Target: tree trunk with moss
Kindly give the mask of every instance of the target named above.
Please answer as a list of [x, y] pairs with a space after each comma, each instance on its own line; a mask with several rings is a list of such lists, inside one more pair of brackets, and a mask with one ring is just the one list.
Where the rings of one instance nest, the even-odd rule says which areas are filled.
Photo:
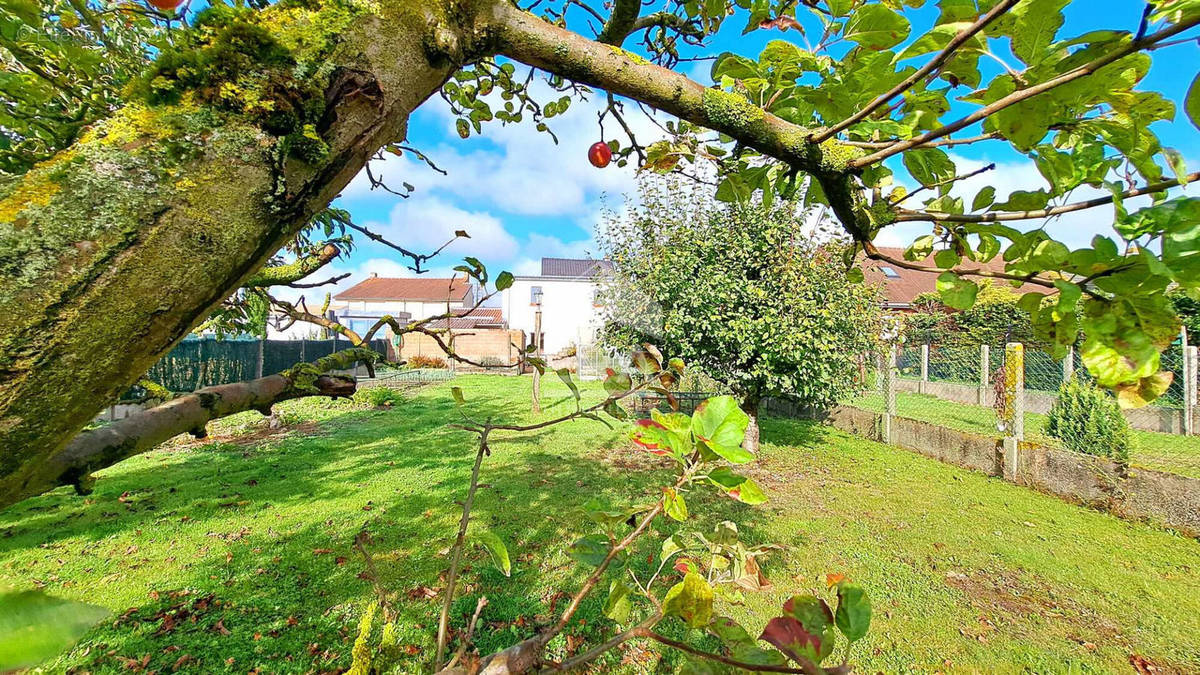
[[403, 10], [393, 16], [329, 10], [324, 36], [312, 24], [281, 27], [307, 33], [294, 39], [325, 38], [332, 44], [319, 69], [326, 74], [320, 112], [312, 129], [324, 144], [319, 153], [295, 154], [296, 140], [271, 133], [244, 115], [227, 112], [218, 104], [183, 100], [173, 105], [130, 105], [86, 134], [82, 142], [3, 189], [0, 205], [0, 242], [6, 246], [0, 312], [0, 505], [26, 493], [38, 474], [97, 413], [131, 385], [231, 292], [246, 282], [315, 211], [326, 206], [384, 143], [403, 138], [409, 113], [442, 85], [453, 69], [449, 61], [430, 59], [429, 32], [438, 19], [422, 10]]
[[[549, 24], [500, 0], [382, 0], [328, 0], [314, 8], [276, 5], [210, 33], [198, 49], [248, 50], [236, 78], [220, 82], [220, 73], [190, 73], [207, 81], [189, 83], [162, 57], [142, 86], [145, 101], [132, 103], [86, 133], [79, 143], [0, 189], [0, 506], [27, 494], [40, 466], [53, 460], [94, 416], [136, 381], [225, 298], [248, 281], [316, 211], [326, 206], [384, 144], [404, 139], [408, 114], [440, 88], [458, 66], [488, 55], [503, 55], [637, 100], [731, 136], [816, 176], [848, 228], [865, 221], [847, 187], [851, 176], [840, 154], [804, 140], [809, 132], [765, 112], [739, 96], [709, 89], [611, 45], [601, 44]], [[188, 53], [173, 55], [186, 65]]]
[[741, 406], [742, 410], [748, 415], [749, 419], [744, 436], [743, 448], [753, 453], [758, 453], [760, 442], [759, 411], [761, 403], [761, 397], [756, 394], [752, 394], [744, 396]]

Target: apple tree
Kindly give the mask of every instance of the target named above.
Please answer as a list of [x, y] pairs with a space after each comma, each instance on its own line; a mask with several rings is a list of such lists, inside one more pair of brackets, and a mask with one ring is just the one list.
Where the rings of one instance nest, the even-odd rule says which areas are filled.
[[[1151, 400], [1167, 385], [1157, 355], [1179, 326], [1163, 291], [1172, 284], [1190, 293], [1198, 286], [1197, 199], [1170, 194], [1192, 178], [1179, 151], [1161, 145], [1152, 127], [1179, 114], [1171, 98], [1141, 87], [1153, 59], [1168, 59], [1200, 21], [1200, 0], [1150, 1], [1136, 23], [1075, 35], [1063, 31], [1065, 0], [979, 0], [924, 7], [924, 0], [717, 0], [674, 2], [559, 0], [525, 3], [508, 0], [227, 0], [198, 14], [110, 0], [11, 0], [0, 7], [0, 56], [5, 62], [0, 132], [7, 155], [0, 197], [0, 505], [52, 488], [62, 476], [43, 472], [93, 416], [265, 267], [380, 151], [404, 153], [408, 115], [429, 101], [451, 107], [463, 135], [482, 133], [487, 123], [529, 123], [552, 132], [553, 118], [577, 98], [601, 91], [623, 138], [609, 141], [613, 163], [695, 174], [715, 163], [720, 199], [766, 199], [804, 185], [808, 203], [825, 207], [854, 242], [848, 253], [888, 259], [874, 243], [881, 231], [900, 222], [929, 223], [907, 257], [889, 263], [911, 268], [933, 250], [943, 298], [954, 307], [971, 305], [981, 276], [1041, 285], [1054, 300], [1022, 299], [1041, 337], [1061, 347], [1081, 337], [1087, 368], [1131, 405]], [[966, 200], [954, 193], [962, 173], [947, 150], [965, 144], [1013, 148], [1037, 168], [1044, 181], [1005, 196], [986, 189]], [[1048, 217], [1093, 208], [1113, 222], [1118, 234], [1073, 249], [1037, 225]], [[626, 130], [633, 102], [673, 118], [665, 140], [645, 146]], [[760, 54], [711, 54], [715, 33], [740, 30], [778, 33]], [[678, 72], [680, 64], [715, 55], [710, 87]], [[1200, 85], [1170, 93], [1194, 120], [1200, 112]], [[932, 28], [917, 34], [913, 20], [918, 12], [936, 12]], [[988, 273], [975, 263], [1000, 255], [1005, 271]], [[908, 192], [898, 186], [897, 171], [921, 186]], [[1086, 187], [1105, 191], [1099, 197], [1073, 196]], [[553, 96], [530, 83], [541, 74]]]

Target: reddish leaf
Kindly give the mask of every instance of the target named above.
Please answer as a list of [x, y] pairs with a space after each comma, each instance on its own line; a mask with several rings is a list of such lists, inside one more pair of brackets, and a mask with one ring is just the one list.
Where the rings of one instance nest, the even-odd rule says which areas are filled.
[[794, 29], [803, 33], [802, 25], [792, 16], [782, 15], [772, 20], [765, 20], [759, 23], [759, 27], [765, 29], [778, 29], [782, 31], [789, 29]]
[[666, 443], [666, 427], [652, 419], [641, 419], [636, 422], [632, 437], [633, 441], [655, 455], [670, 455], [669, 450], [663, 449], [659, 446]]
[[819, 636], [809, 633], [798, 620], [789, 616], [771, 618], [759, 639], [772, 644], [798, 663], [806, 660], [817, 662], [817, 656], [821, 650], [821, 640]]

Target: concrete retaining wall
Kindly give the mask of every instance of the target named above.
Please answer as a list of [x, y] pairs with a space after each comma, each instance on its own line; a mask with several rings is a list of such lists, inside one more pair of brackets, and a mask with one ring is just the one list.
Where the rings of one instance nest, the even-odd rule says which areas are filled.
[[[1006, 467], [1002, 440], [950, 429], [925, 422], [892, 416], [890, 420], [890, 443], [951, 464], [1004, 479], [1076, 502], [1103, 509], [1125, 518], [1147, 520], [1167, 525], [1193, 536], [1200, 536], [1200, 480], [1145, 469], [1124, 467], [1107, 459], [1024, 442], [1017, 446], [1015, 467]], [[788, 410], [771, 404], [767, 410], [816, 419], [842, 430], [873, 440], [881, 440], [885, 415], [845, 406], [818, 414], [798, 409]]]
[[[896, 378], [896, 391], [925, 394], [949, 401], [991, 407], [994, 399], [994, 393], [990, 387], [984, 388], [971, 384], [936, 381], [923, 381], [905, 378]], [[1147, 406], [1142, 408], [1124, 410], [1123, 413], [1134, 429], [1176, 434], [1183, 434], [1183, 409], [1154, 406]], [[1047, 414], [1057, 398], [1055, 394], [1029, 390], [1025, 390], [1025, 412]]]

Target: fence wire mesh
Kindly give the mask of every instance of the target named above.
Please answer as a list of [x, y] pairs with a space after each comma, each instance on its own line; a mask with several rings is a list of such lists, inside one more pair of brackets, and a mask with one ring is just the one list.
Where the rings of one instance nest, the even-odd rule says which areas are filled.
[[[1176, 344], [1162, 353], [1161, 368], [1174, 374], [1169, 390], [1151, 405], [1138, 409], [1120, 409], [1111, 393], [1097, 388], [1074, 349], [1063, 359], [1035, 346], [1022, 349], [1024, 387], [1019, 401], [1023, 411], [1023, 439], [1047, 445], [1124, 461], [1138, 467], [1200, 477], [1200, 436], [1191, 435], [1187, 416], [1195, 416], [1197, 383], [1187, 384], [1187, 372], [1195, 378], [1196, 366], [1187, 367], [1183, 347]], [[895, 349], [894, 415], [999, 439], [1016, 429], [1015, 421], [1007, 417], [1006, 408], [1016, 403], [1004, 394], [1008, 374], [1005, 345], [971, 346], [905, 345]], [[888, 412], [884, 370], [887, 360], [886, 352], [865, 354], [860, 359], [860, 390], [847, 404], [877, 413]], [[1184, 405], [1188, 394], [1193, 398], [1192, 405]]]

